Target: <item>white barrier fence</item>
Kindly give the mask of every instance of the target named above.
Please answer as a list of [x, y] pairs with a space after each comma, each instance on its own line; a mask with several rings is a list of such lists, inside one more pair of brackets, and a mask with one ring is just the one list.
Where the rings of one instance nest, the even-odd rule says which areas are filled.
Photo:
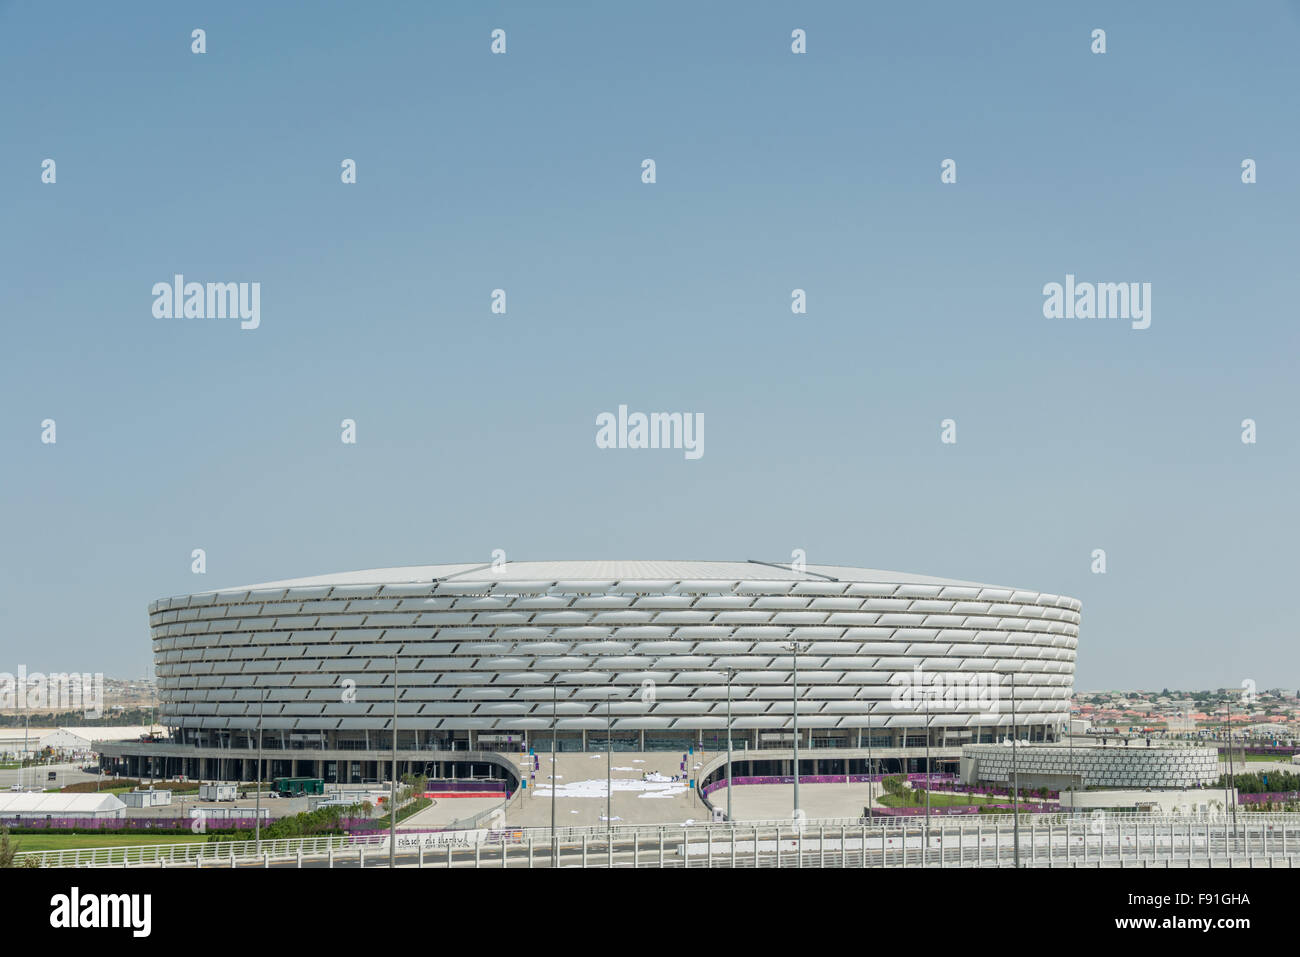
[[[1293, 866], [1300, 861], [1300, 814], [1241, 814], [1235, 824], [1230, 818], [1144, 814], [1086, 815], [1021, 815], [1018, 834], [1010, 815], [922, 819], [821, 819], [794, 826], [790, 821], [571, 828], [520, 828], [398, 832], [396, 855], [399, 866], [478, 867], [606, 866], [611, 867], [926, 867], [1015, 866], [1119, 867]], [[387, 866], [388, 833], [382, 834], [21, 852], [14, 863], [53, 867], [192, 866]]]

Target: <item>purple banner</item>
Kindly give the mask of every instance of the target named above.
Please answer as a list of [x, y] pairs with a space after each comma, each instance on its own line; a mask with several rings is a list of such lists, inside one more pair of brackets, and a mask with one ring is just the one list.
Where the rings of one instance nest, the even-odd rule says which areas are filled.
[[[952, 807], [936, 807], [931, 809], [931, 816], [972, 815], [981, 813], [981, 808], [996, 808], [1011, 811], [1015, 807], [1009, 803], [999, 803]], [[926, 812], [925, 808], [907, 807], [905, 808], [871, 808], [871, 815], [881, 817], [924, 816]], [[1020, 803], [1019, 808], [1022, 813], [1056, 812], [1060, 810], [1059, 804], [1038, 802], [1031, 804]]]
[[[934, 789], [959, 793], [991, 796], [1002, 795], [1010, 796], [1010, 788], [982, 785], [965, 785], [956, 783], [956, 775], [935, 773], [929, 777]], [[774, 775], [770, 776], [737, 776], [733, 779], [736, 786], [763, 784], [793, 784], [793, 775]], [[800, 775], [800, 784], [846, 784], [846, 777], [842, 775]], [[884, 777], [895, 777], [899, 775], [861, 775], [848, 775], [848, 783], [880, 782]], [[726, 786], [726, 780], [722, 779], [706, 786], [703, 791], [706, 796]], [[908, 774], [907, 780], [915, 785], [926, 783], [926, 774]], [[1047, 800], [1059, 800], [1059, 792], [1048, 790]], [[1021, 788], [1022, 792], [1038, 795], [1038, 791]]]
[[1271, 802], [1278, 803], [1284, 803], [1300, 801], [1300, 790], [1290, 792], [1268, 792], [1249, 794], [1238, 794], [1239, 804], [1254, 804]]

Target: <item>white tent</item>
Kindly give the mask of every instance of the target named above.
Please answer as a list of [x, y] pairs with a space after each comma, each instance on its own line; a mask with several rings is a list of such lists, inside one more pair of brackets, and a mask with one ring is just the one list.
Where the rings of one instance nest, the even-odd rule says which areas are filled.
[[80, 793], [0, 792], [0, 818], [90, 817], [95, 818], [121, 818], [125, 816], [125, 803], [115, 795], [107, 793]]

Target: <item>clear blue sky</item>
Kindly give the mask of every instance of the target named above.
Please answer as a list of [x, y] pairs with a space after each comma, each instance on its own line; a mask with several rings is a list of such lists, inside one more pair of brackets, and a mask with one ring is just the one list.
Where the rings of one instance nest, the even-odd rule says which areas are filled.
[[[755, 558], [853, 564], [992, 582], [1081, 598], [1078, 687], [1300, 686], [1295, 615], [1300, 166], [1300, 4], [694, 4], [0, 4], [0, 409], [0, 671], [73, 669], [139, 676], [150, 666], [146, 606], [155, 597], [293, 576], [386, 565], [516, 558]], [[151, 286], [179, 272], [194, 280], [261, 282], [261, 327], [153, 318]], [[705, 455], [597, 449], [594, 417], [618, 407], [705, 414]], [[1044, 318], [1042, 286], [1065, 278], [1152, 283], [1152, 324]], [[808, 315], [790, 314], [793, 288], [808, 290]], [[489, 33], [507, 30], [507, 55], [490, 55]], [[958, 444], [939, 443], [943, 418], [958, 421]], [[508, 291], [507, 316], [488, 311], [495, 287]], [[340, 443], [341, 419], [357, 420], [357, 445]], [[794, 27], [808, 31], [808, 54], [789, 52]], [[40, 444], [42, 419], [57, 420], [57, 445]], [[939, 183], [944, 158], [958, 161], [957, 185]], [[340, 183], [342, 159], [357, 160], [358, 184]], [[1092, 549], [1106, 549], [1108, 574], [1090, 573]], [[195, 547], [207, 549], [207, 575], [189, 572]], [[207, 54], [189, 52], [193, 28], [207, 30]], [[1245, 417], [1258, 421], [1258, 444], [1239, 441]], [[1258, 162], [1258, 184], [1239, 181], [1245, 157]], [[40, 183], [42, 159], [56, 159], [57, 184]], [[1107, 30], [1107, 54], [1089, 52], [1096, 27]], [[657, 160], [657, 184], [639, 179], [645, 157]]]

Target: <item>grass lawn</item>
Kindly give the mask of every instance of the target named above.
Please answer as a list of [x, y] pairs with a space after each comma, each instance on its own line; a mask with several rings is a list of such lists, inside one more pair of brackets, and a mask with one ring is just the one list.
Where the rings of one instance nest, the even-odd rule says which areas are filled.
[[140, 834], [119, 835], [106, 833], [87, 832], [82, 834], [10, 834], [10, 842], [17, 845], [18, 852], [88, 848], [131, 846], [145, 844], [163, 844], [205, 842], [206, 835]]
[[[1011, 797], [1003, 797], [968, 794], [941, 794], [932, 792], [930, 798], [930, 807], [970, 806], [980, 804], [1009, 803]], [[925, 802], [923, 792], [912, 792], [904, 795], [883, 794], [878, 801], [884, 806], [893, 808], [902, 807], [925, 807]]]
[[[1290, 759], [1290, 755], [1282, 755], [1276, 756], [1253, 754], [1245, 754], [1244, 759], [1247, 762], [1265, 762], [1288, 763]], [[1233, 758], [1233, 763], [1240, 763], [1243, 759], [1243, 754], [1234, 751]], [[1228, 756], [1222, 753], [1219, 757], [1220, 762], [1224, 764], [1228, 764]]]

